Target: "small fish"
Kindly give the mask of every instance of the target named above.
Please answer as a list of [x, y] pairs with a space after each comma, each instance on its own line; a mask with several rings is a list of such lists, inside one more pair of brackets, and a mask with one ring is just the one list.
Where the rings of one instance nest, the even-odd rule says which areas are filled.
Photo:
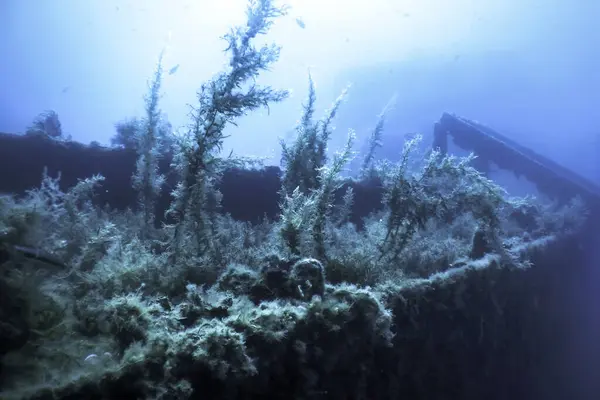
[[303, 20], [299, 17], [295, 19], [295, 21], [300, 28], [305, 29], [306, 27], [306, 25]]
[[180, 64], [178, 64], [176, 65], [170, 69], [169, 68], [168, 74], [171, 75], [175, 74], [178, 71]]

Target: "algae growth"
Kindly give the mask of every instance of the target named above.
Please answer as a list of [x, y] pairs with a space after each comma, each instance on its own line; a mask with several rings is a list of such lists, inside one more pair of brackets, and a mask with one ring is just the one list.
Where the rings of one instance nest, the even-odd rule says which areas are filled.
[[[278, 46], [254, 47], [255, 39], [287, 12], [269, 0], [254, 0], [249, 3], [246, 25], [233, 28], [226, 36], [229, 66], [200, 87], [186, 135], [173, 136], [168, 130], [159, 107], [163, 67], [159, 60], [145, 103], [145, 117], [123, 126], [113, 143], [136, 150], [137, 162], [132, 184], [140, 197], [135, 210], [113, 211], [95, 203], [94, 196], [105, 178], [94, 175], [63, 191], [58, 177], [44, 175], [41, 186], [22, 196], [0, 197], [2, 351], [1, 398], [46, 399], [355, 399], [430, 398], [490, 398], [493, 373], [511, 368], [512, 357], [529, 346], [527, 318], [535, 308], [535, 284], [526, 271], [545, 266], [532, 264], [548, 247], [578, 230], [585, 218], [584, 205], [577, 199], [566, 205], [541, 204], [532, 198], [509, 198], [503, 189], [469, 165], [474, 157], [458, 158], [432, 150], [423, 157], [418, 151], [419, 135], [406, 142], [398, 163], [374, 161], [382, 141], [388, 107], [379, 115], [364, 156], [353, 151], [355, 136], [351, 130], [345, 146], [331, 157], [326, 150], [338, 109], [343, 106], [345, 90], [319, 120], [315, 116], [316, 89], [311, 77], [295, 140], [281, 143], [283, 155], [278, 217], [253, 224], [236, 220], [222, 212], [219, 184], [226, 170], [262, 169], [253, 159], [221, 155], [225, 128], [247, 113], [285, 99], [288, 92], [257, 84], [255, 79], [278, 60]], [[358, 224], [353, 217], [358, 189], [367, 187], [381, 194], [381, 204]], [[165, 218], [156, 215], [156, 200], [165, 189], [165, 172], [178, 177]], [[363, 158], [359, 176], [344, 176], [345, 167], [356, 157]], [[171, 171], [159, 170], [159, 159], [172, 156]]]

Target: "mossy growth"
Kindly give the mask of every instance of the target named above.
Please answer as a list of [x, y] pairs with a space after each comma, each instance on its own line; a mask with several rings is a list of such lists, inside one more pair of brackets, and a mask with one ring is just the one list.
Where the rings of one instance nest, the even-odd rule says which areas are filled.
[[[201, 86], [186, 136], [168, 138], [173, 145], [174, 171], [179, 178], [165, 226], [154, 227], [154, 202], [164, 182], [156, 167], [159, 84], [151, 85], [147, 101], [147, 136], [133, 136], [139, 157], [136, 173], [141, 202], [139, 209], [122, 212], [99, 207], [92, 200], [103, 178], [96, 176], [62, 189], [59, 179], [44, 174], [41, 186], [22, 197], [0, 196], [0, 343], [0, 383], [2, 399], [145, 398], [149, 399], [492, 398], [493, 376], [515, 366], [514, 357], [539, 356], [532, 345], [538, 332], [528, 317], [541, 307], [532, 271], [543, 271], [544, 265], [533, 265], [549, 246], [576, 232], [586, 218], [585, 208], [579, 198], [566, 205], [543, 204], [532, 198], [514, 199], [471, 166], [472, 156], [461, 158], [430, 152], [425, 158], [419, 156], [419, 136], [405, 144], [396, 163], [375, 160], [390, 104], [378, 116], [358, 178], [347, 176], [344, 169], [354, 157], [355, 132], [350, 131], [343, 149], [330, 156], [326, 149], [347, 88], [318, 122], [313, 120], [317, 95], [312, 77], [295, 139], [284, 144], [279, 217], [251, 225], [222, 213], [219, 181], [227, 167], [244, 168], [250, 159], [221, 156], [226, 127], [246, 113], [284, 99], [287, 92], [257, 85], [255, 78], [277, 60], [280, 48], [270, 44], [256, 49], [254, 42], [287, 10], [270, 0], [249, 0], [246, 25], [235, 27], [227, 36], [229, 63], [226, 69]], [[380, 203], [358, 225], [353, 217], [356, 195], [370, 187], [382, 194]], [[160, 81], [160, 64], [152, 82]]]

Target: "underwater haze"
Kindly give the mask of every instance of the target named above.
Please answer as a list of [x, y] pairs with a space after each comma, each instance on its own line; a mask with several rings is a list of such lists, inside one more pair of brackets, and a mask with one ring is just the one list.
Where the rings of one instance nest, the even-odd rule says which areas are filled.
[[176, 1], [0, 0], [0, 389], [0, 400], [146, 399], [151, 400], [331, 400], [462, 399], [600, 400], [600, 290], [600, 134], [597, 121], [600, 91], [599, 3], [594, 1], [522, 0], [289, 0]]
[[[350, 81], [354, 86], [340, 115], [339, 132], [356, 128], [359, 141], [364, 141], [374, 118], [392, 95], [397, 94], [396, 110], [390, 117], [388, 137], [417, 131], [428, 137], [433, 123], [445, 110], [481, 121], [523, 144], [593, 180], [600, 181], [600, 132], [595, 120], [600, 102], [600, 32], [597, 27], [600, 4], [587, 0], [493, 0], [485, 1], [465, 0], [375, 0], [370, 1], [292, 0], [290, 16], [278, 21], [266, 38], [283, 46], [280, 61], [260, 81], [292, 90], [298, 96], [271, 108], [269, 117], [265, 112], [240, 120], [240, 132], [227, 140], [226, 147], [279, 159], [277, 136], [285, 137], [292, 129], [306, 85], [306, 78], [309, 68], [319, 89], [319, 105], [326, 105]], [[65, 132], [78, 141], [109, 144], [116, 122], [143, 113], [141, 99], [160, 50], [167, 48], [164, 60], [166, 70], [177, 69], [164, 77], [161, 107], [175, 129], [187, 124], [187, 104], [193, 104], [198, 85], [215, 74], [224, 63], [224, 42], [218, 39], [230, 26], [243, 19], [244, 0], [207, 1], [93, 1], [59, 0], [55, 1], [5, 0], [0, 3], [2, 23], [0, 79], [0, 132], [24, 132], [34, 116], [46, 109], [57, 111]], [[344, 132], [331, 138], [336, 146], [344, 141]]]

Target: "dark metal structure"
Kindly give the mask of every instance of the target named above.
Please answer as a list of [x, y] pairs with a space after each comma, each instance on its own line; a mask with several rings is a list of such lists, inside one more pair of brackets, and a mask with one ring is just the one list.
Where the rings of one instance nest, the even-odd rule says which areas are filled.
[[455, 115], [444, 113], [434, 127], [434, 137], [433, 148], [439, 148], [444, 154], [448, 150], [448, 136], [452, 136], [454, 143], [462, 149], [474, 152], [478, 157], [476, 167], [485, 173], [491, 161], [503, 169], [513, 171], [516, 176], [523, 176], [536, 185], [539, 191], [561, 202], [565, 202], [577, 195], [581, 196], [592, 209], [600, 211], [600, 187], [570, 170], [543, 156], [521, 145], [488, 127], [474, 121]]

